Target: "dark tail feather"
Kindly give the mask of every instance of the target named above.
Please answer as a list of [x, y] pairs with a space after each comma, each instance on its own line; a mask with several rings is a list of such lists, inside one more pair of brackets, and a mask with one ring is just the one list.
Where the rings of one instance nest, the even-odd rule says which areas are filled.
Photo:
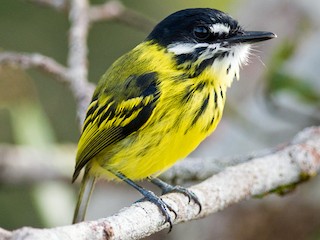
[[76, 223], [84, 221], [85, 216], [87, 208], [91, 195], [93, 191], [96, 180], [96, 177], [89, 175], [88, 170], [90, 169], [86, 168], [82, 181], [77, 203], [74, 214], [73, 220], [73, 224]]

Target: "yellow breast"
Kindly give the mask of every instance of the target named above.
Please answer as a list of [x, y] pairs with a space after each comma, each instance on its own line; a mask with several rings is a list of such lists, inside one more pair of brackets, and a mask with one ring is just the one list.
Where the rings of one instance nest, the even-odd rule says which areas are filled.
[[145, 125], [134, 134], [129, 136], [104, 153], [96, 157], [93, 165], [93, 169], [97, 174], [106, 176], [109, 178], [116, 179], [110, 174], [106, 175], [105, 168], [111, 168], [119, 171], [132, 180], [137, 180], [145, 178], [152, 175], [157, 175], [169, 168], [177, 161], [185, 157], [197, 147], [216, 127], [221, 118], [225, 101], [226, 85], [210, 71], [206, 71], [202, 74], [193, 78], [189, 78], [184, 71], [175, 69], [174, 61], [170, 55], [151, 47], [147, 53], [140, 54], [140, 58], [145, 61], [136, 60], [141, 65], [145, 62], [149, 63], [142, 67], [151, 71], [156, 71], [159, 75], [160, 83], [159, 87], [160, 91], [160, 96], [151, 117]]

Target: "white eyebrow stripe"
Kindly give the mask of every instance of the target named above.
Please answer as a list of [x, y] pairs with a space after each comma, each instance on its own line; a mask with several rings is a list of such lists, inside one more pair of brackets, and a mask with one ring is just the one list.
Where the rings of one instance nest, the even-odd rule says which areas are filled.
[[215, 24], [214, 24], [210, 26], [210, 30], [212, 33], [216, 33], [220, 34], [225, 33], [229, 33], [230, 29], [230, 26], [225, 25], [221, 23], [217, 23]]
[[176, 44], [171, 44], [168, 46], [168, 50], [169, 52], [173, 52], [176, 55], [178, 55], [192, 53], [196, 48], [203, 47], [205, 48], [209, 46], [209, 44], [207, 43], [196, 43], [198, 44], [190, 43], [180, 43]]

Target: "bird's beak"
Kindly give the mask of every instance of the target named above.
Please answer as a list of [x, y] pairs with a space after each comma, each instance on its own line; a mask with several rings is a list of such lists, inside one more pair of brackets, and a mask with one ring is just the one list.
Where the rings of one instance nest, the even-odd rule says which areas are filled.
[[274, 33], [261, 31], [245, 31], [229, 38], [225, 39], [228, 43], [253, 43], [268, 40], [277, 37]]

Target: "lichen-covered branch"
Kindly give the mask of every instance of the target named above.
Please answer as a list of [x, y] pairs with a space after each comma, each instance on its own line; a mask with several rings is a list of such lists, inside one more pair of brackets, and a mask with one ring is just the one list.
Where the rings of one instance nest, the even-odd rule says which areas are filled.
[[4, 229], [0, 228], [0, 239], [3, 240], [7, 240], [11, 239], [12, 235], [12, 234], [11, 232]]
[[[281, 186], [284, 186], [301, 183], [307, 177], [314, 177], [320, 170], [320, 131], [319, 127], [313, 127], [305, 130], [297, 135], [290, 145], [269, 155], [251, 160], [236, 166], [230, 167], [206, 180], [201, 183], [190, 188], [198, 197], [202, 205], [202, 212], [198, 215], [198, 207], [193, 203], [188, 203], [188, 198], [182, 194], [176, 193], [167, 194], [162, 198], [177, 212], [177, 217], [174, 221], [174, 224], [204, 217], [210, 214], [226, 208], [230, 205], [253, 196], [267, 193]], [[13, 231], [9, 239], [13, 240], [20, 239], [28, 240], [45, 239], [49, 240], [53, 239], [68, 240], [76, 239], [79, 240], [90, 239], [94, 240], [117, 239], [139, 239], [159, 231], [168, 226], [163, 224], [163, 216], [156, 206], [149, 202], [134, 203], [131, 207], [123, 209], [118, 213], [112, 216], [94, 221], [50, 229], [42, 229], [24, 228]]]

